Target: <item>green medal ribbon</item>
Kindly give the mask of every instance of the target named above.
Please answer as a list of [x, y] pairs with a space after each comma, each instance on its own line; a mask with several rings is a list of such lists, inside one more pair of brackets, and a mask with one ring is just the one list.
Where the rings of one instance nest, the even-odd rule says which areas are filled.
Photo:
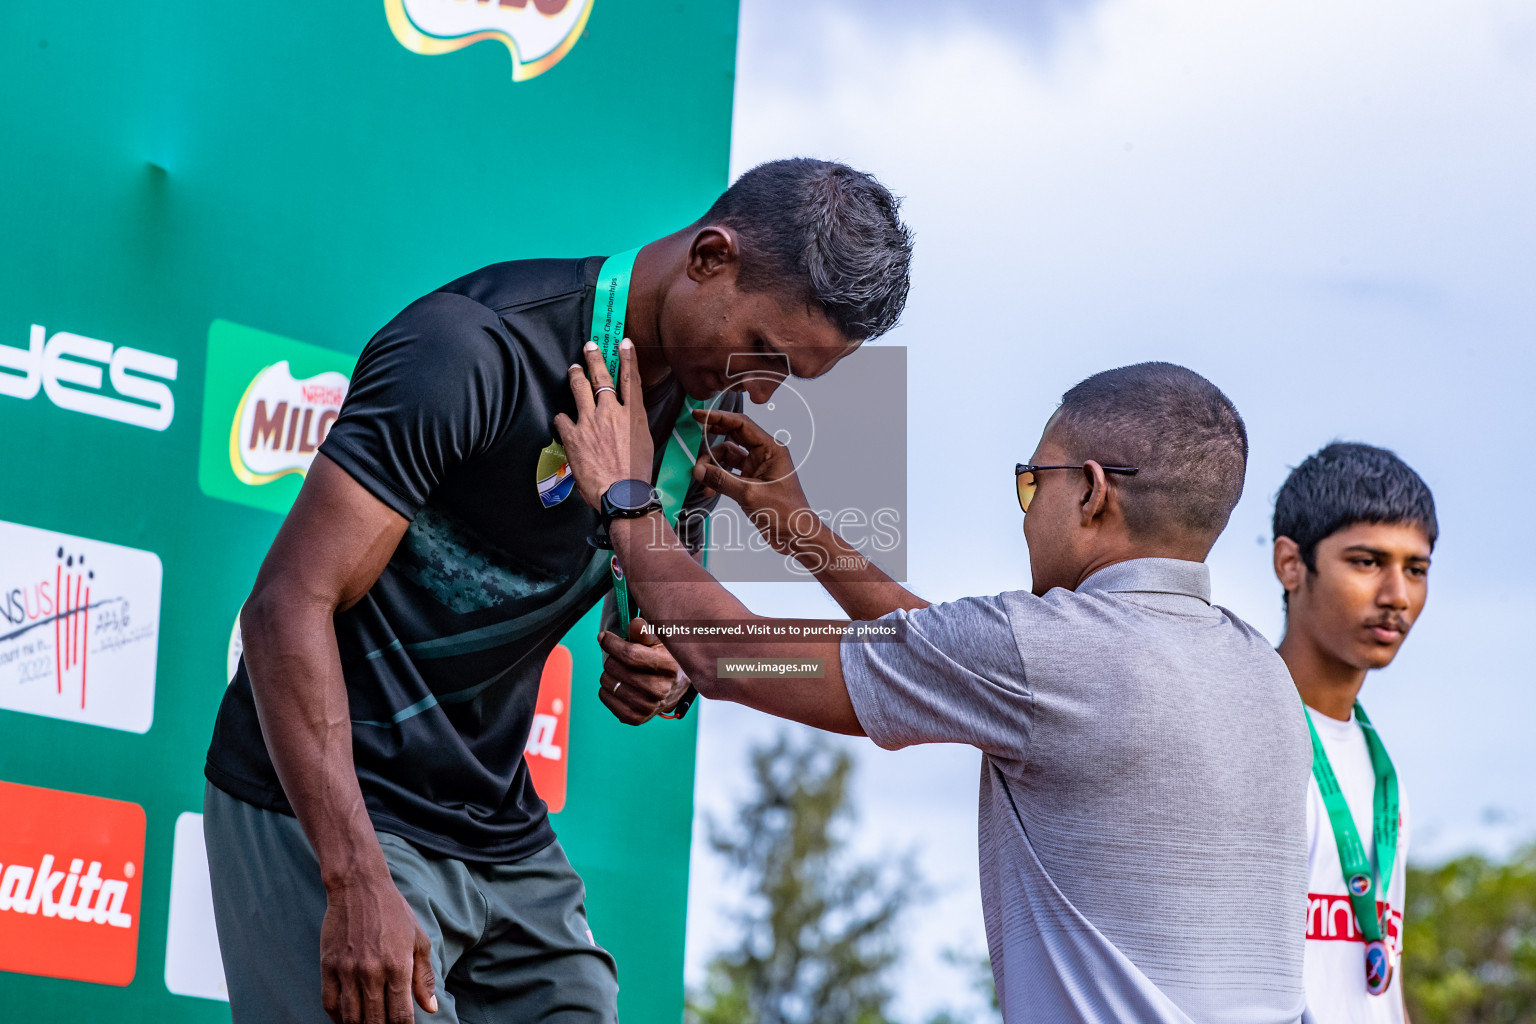
[[[594, 298], [590, 340], [599, 346], [609, 373], [617, 385], [619, 371], [619, 345], [625, 336], [628, 295], [634, 261], [640, 250], [636, 249], [606, 258], [601, 268]], [[691, 413], [705, 404], [685, 397], [680, 414], [672, 429], [654, 485], [667, 520], [675, 526], [692, 479], [692, 468], [703, 440], [703, 429]], [[628, 640], [628, 626], [635, 613], [631, 611], [627, 582], [616, 556], [610, 562], [618, 613], [620, 635]]]
[[1367, 988], [1374, 994], [1381, 994], [1390, 983], [1390, 965], [1383, 940], [1385, 928], [1376, 908], [1378, 890], [1385, 898], [1394, 864], [1400, 823], [1398, 782], [1393, 764], [1361, 704], [1357, 701], [1352, 708], [1366, 739], [1375, 777], [1373, 804], [1375, 863], [1364, 847], [1345, 798], [1311, 718], [1311, 709], [1305, 709], [1313, 747], [1313, 773], [1328, 813], [1351, 905], [1367, 943]]

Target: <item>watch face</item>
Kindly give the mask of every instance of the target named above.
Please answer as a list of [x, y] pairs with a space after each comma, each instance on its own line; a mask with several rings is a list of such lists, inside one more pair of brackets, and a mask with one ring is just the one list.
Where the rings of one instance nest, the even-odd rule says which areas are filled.
[[612, 485], [606, 495], [609, 502], [618, 510], [637, 511], [644, 509], [653, 502], [653, 491], [650, 484], [636, 479], [620, 480]]

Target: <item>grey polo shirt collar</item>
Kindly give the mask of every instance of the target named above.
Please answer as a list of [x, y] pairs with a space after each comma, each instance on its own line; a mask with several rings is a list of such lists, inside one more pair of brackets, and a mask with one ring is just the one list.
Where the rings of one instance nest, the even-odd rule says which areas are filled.
[[1205, 563], [1177, 559], [1148, 557], [1130, 560], [1113, 564], [1097, 571], [1079, 585], [1078, 592], [1093, 592], [1119, 593], [1132, 592], [1170, 594], [1195, 598], [1208, 605], [1212, 602], [1209, 569]]

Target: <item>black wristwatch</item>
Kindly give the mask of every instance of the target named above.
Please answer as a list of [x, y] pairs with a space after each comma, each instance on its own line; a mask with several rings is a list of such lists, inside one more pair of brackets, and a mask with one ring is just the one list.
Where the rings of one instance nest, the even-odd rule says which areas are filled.
[[617, 518], [638, 518], [662, 507], [653, 486], [648, 482], [637, 479], [626, 479], [615, 482], [605, 491], [600, 500], [600, 514], [608, 521]]
[[601, 517], [597, 533], [587, 540], [595, 548], [612, 549], [609, 527], [613, 519], [642, 517], [663, 508], [651, 483], [637, 479], [626, 479], [615, 482], [605, 491], [600, 500], [599, 513]]

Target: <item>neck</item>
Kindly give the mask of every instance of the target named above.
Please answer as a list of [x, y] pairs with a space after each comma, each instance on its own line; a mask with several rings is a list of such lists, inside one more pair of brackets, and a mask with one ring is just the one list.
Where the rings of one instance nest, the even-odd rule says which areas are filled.
[[1073, 586], [1074, 590], [1095, 573], [1109, 566], [1130, 560], [1144, 558], [1165, 558], [1196, 562], [1203, 562], [1210, 550], [1211, 542], [1200, 538], [1182, 538], [1151, 543], [1127, 539], [1121, 543], [1108, 546], [1105, 550], [1095, 553], [1081, 569]]
[[1090, 577], [1099, 571], [1112, 565], [1139, 557], [1146, 557], [1133, 554], [1119, 553], [1112, 555], [1104, 555], [1091, 561], [1081, 569], [1076, 580], [1070, 589], [1075, 590]]
[[666, 379], [672, 372], [661, 341], [660, 319], [668, 285], [683, 268], [687, 258], [689, 242], [692, 236], [688, 228], [644, 245], [636, 257], [631, 278], [625, 325], [627, 335], [635, 344], [642, 386], [648, 388]]
[[1277, 650], [1286, 664], [1305, 704], [1317, 712], [1340, 721], [1350, 720], [1353, 706], [1364, 683], [1367, 670], [1344, 663], [1323, 649], [1302, 633], [1288, 628]]

